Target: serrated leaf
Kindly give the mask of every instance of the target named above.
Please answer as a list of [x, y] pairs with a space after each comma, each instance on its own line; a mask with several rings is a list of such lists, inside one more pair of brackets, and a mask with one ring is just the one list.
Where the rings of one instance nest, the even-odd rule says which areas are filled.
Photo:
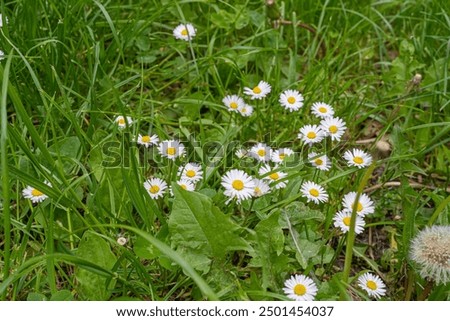
[[[111, 269], [114, 265], [116, 261], [116, 256], [111, 252], [109, 244], [101, 237], [90, 231], [86, 231], [83, 236], [76, 255], [101, 267], [107, 269]], [[77, 266], [75, 274], [78, 284], [77, 289], [82, 297], [89, 300], [103, 301], [108, 299], [111, 293], [108, 286], [106, 277], [100, 275], [90, 270], [89, 271]]]
[[279, 224], [279, 212], [273, 212], [270, 216], [258, 223], [255, 228], [256, 236], [256, 251], [250, 265], [262, 267], [262, 284], [263, 288], [274, 287], [276, 288], [277, 278], [280, 272], [275, 263], [280, 261], [280, 256], [283, 251], [284, 245], [284, 234], [282, 229]]
[[281, 227], [285, 229], [290, 227], [286, 219], [289, 218], [290, 223], [294, 226], [298, 224], [307, 220], [315, 220], [321, 222], [325, 219], [323, 213], [317, 210], [311, 209], [303, 203], [299, 202], [294, 202], [282, 209], [282, 215], [280, 216], [279, 223]]
[[234, 223], [214, 205], [209, 197], [196, 192], [188, 192], [183, 190], [175, 183], [173, 189], [175, 198], [168, 223], [172, 245], [178, 252], [183, 253], [186, 260], [198, 270], [206, 273], [209, 269], [209, 263], [212, 258], [223, 259], [228, 252], [234, 250], [251, 250], [249, 244], [242, 238], [238, 234], [240, 227]]

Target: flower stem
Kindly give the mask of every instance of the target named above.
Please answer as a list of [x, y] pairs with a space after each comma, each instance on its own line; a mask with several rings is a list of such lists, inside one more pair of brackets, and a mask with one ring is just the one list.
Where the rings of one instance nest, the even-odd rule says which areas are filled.
[[[347, 239], [345, 257], [344, 268], [341, 282], [346, 286], [347, 286], [350, 273], [353, 252], [353, 248], [356, 236], [355, 229], [357, 212], [357, 208], [360, 196], [370, 177], [372, 173], [376, 166], [375, 161], [367, 170], [362, 179], [358, 187], [357, 193], [352, 210], [351, 220], [350, 224], [350, 228], [348, 232]], [[341, 300], [345, 300], [346, 295], [343, 291], [341, 294]]]

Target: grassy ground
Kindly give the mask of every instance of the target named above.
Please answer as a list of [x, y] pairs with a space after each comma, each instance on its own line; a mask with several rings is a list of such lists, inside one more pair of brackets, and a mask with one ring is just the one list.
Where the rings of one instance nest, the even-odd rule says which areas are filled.
[[[1, 155], [0, 296], [8, 300], [111, 300], [116, 299], [183, 300], [219, 299], [224, 300], [284, 300], [283, 283], [294, 273], [311, 276], [319, 289], [316, 300], [365, 300], [371, 298], [357, 285], [356, 278], [367, 270], [381, 277], [387, 286], [386, 300], [448, 300], [450, 287], [422, 279], [409, 255], [411, 239], [427, 225], [449, 225], [449, 169], [450, 115], [449, 110], [450, 6], [441, 1], [278, 1], [271, 7], [261, 0], [233, 1], [55, 0], [1, 1], [0, 12], [10, 20], [0, 30], [0, 49], [6, 54], [0, 62], [1, 96]], [[261, 164], [252, 159], [238, 159], [234, 154], [239, 147], [250, 147], [261, 141], [273, 147], [290, 147], [297, 153], [282, 169], [288, 176], [287, 186], [255, 200], [227, 204], [220, 178], [230, 169], [241, 169], [256, 177]], [[306, 156], [311, 149], [296, 137], [301, 126], [319, 121], [309, 111], [315, 101], [329, 102], [348, 126], [341, 142], [327, 140], [314, 150], [327, 153], [334, 166], [326, 173], [310, 166]], [[343, 233], [333, 225], [333, 216], [341, 207], [342, 196], [351, 191], [365, 192], [374, 201], [376, 213], [366, 216], [364, 233]], [[161, 199], [151, 199], [142, 184], [153, 175], [170, 183], [176, 180], [177, 167], [189, 161], [202, 164], [203, 178], [191, 193], [175, 187]], [[262, 101], [250, 101], [256, 110], [250, 118], [229, 112], [222, 102], [224, 95], [242, 94], [244, 87], [254, 87], [262, 79], [273, 85], [271, 94]], [[161, 140], [180, 139], [186, 147], [186, 157], [174, 161], [161, 158], [156, 147], [147, 148], [135, 144], [137, 134], [157, 134]], [[352, 147], [365, 150], [373, 156], [375, 166], [362, 169], [347, 166], [341, 155]], [[305, 199], [299, 188], [307, 179], [319, 183], [328, 191], [328, 203], [314, 204]], [[291, 113], [283, 109], [278, 102], [279, 94], [286, 89], [298, 89], [305, 98], [302, 110]], [[173, 29], [181, 22], [191, 22], [198, 31], [191, 43], [173, 38]], [[29, 185], [50, 197], [37, 205], [24, 198], [21, 191]], [[134, 122], [122, 130], [113, 121], [120, 115], [133, 117]], [[120, 237], [128, 239], [125, 245], [117, 244]]]

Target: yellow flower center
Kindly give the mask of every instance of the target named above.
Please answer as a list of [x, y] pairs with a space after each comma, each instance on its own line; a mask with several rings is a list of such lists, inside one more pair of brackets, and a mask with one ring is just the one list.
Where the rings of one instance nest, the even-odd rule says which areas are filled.
[[287, 100], [289, 104], [293, 104], [297, 101], [296, 100], [294, 97], [290, 96]]
[[244, 113], [248, 112], [247, 111], [247, 109], [246, 108], [242, 108], [241, 112]]
[[119, 118], [118, 120], [118, 124], [123, 125], [125, 125], [125, 119], [123, 118]]
[[318, 166], [322, 165], [323, 164], [323, 160], [319, 158], [318, 158], [314, 160], [314, 163]]
[[[358, 202], [357, 207], [357, 212], [361, 212], [363, 210], [363, 206], [361, 202]], [[354, 202], [352, 205], [352, 210], [354, 206]]]
[[181, 184], [180, 187], [185, 190], [187, 190], [187, 186], [185, 184]]
[[187, 29], [183, 29], [181, 32], [181, 35], [186, 36], [188, 35], [188, 33]]
[[168, 147], [167, 150], [167, 154], [172, 156], [176, 154], [176, 148], [174, 147]]
[[155, 185], [154, 185], [149, 188], [149, 192], [152, 194], [155, 194], [159, 192], [160, 190], [159, 186]]
[[376, 282], [372, 281], [373, 280], [368, 280], [366, 284], [369, 289], [373, 290], [377, 290], [377, 286]]
[[37, 197], [44, 195], [45, 194], [40, 191], [34, 188], [33, 188], [31, 192], [31, 195]]
[[149, 143], [151, 141], [150, 136], [142, 136], [142, 142], [147, 143]]
[[363, 164], [364, 161], [362, 157], [356, 156], [353, 158], [353, 161], [357, 164]]
[[273, 180], [278, 180], [279, 178], [279, 174], [277, 173], [273, 173], [268, 176]]
[[236, 190], [240, 191], [241, 190], [244, 188], [244, 184], [243, 181], [239, 180], [234, 180], [232, 183], [232, 187]]
[[256, 94], [260, 94], [262, 91], [260, 87], [257, 86], [253, 88], [253, 93]]
[[327, 108], [322, 106], [318, 108], [319, 112], [322, 113], [326, 113], [327, 112]]
[[306, 294], [306, 287], [304, 285], [300, 284], [296, 284], [293, 290], [296, 295], [301, 296], [302, 296]]
[[259, 187], [255, 187], [254, 191], [256, 195], [257, 194], [258, 195], [262, 192], [260, 188]]
[[337, 126], [333, 125], [332, 124], [329, 128], [329, 131], [333, 134], [337, 133], [338, 129]]
[[317, 136], [315, 132], [308, 132], [306, 136], [308, 137], [306, 138], [313, 139], [317, 137], [315, 136]]
[[188, 176], [190, 178], [194, 177], [196, 174], [197, 173], [193, 170], [191, 169], [186, 171], [186, 176]]
[[285, 160], [283, 159], [287, 156], [283, 153], [280, 153], [279, 156], [280, 159], [283, 160]]
[[349, 217], [345, 217], [343, 218], [343, 222], [346, 226], [350, 226], [350, 224], [351, 218]]
[[232, 109], [236, 109], [238, 106], [239, 105], [235, 102], [231, 102], [230, 104], [230, 108]]
[[257, 151], [257, 154], [262, 157], [263, 157], [267, 154], [266, 153], [264, 149], [261, 149]]
[[312, 190], [311, 188], [309, 192], [310, 194], [311, 195], [315, 197], [318, 197], [319, 195], [319, 191], [316, 189], [312, 188]]

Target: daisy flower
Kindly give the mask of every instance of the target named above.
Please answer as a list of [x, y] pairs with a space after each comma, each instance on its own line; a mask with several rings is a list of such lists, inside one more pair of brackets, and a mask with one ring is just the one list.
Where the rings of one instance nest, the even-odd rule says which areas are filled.
[[177, 157], [184, 156], [185, 152], [185, 147], [182, 143], [177, 140], [167, 140], [160, 142], [160, 143], [158, 147], [159, 152], [162, 156], [173, 160], [177, 158]]
[[347, 159], [347, 162], [349, 166], [355, 166], [359, 168], [361, 168], [369, 166], [372, 162], [372, 156], [367, 153], [359, 149], [353, 149], [353, 151], [346, 151], [343, 156], [346, 161]]
[[124, 128], [128, 126], [126, 125], [131, 125], [133, 123], [133, 119], [131, 117], [127, 116], [126, 119], [122, 116], [120, 115], [121, 116], [117, 116], [114, 121], [118, 126], [120, 128]]
[[251, 116], [253, 112], [253, 107], [247, 104], [245, 104], [237, 110], [239, 111], [239, 112], [242, 116], [247, 117]]
[[[27, 186], [26, 188], [22, 190], [22, 194], [24, 198], [30, 199], [33, 203], [38, 203], [43, 201], [48, 198], [48, 196], [39, 190], [31, 186]], [[51, 187], [52, 185], [47, 181], [44, 182], [44, 183], [49, 186]]]
[[127, 245], [125, 244], [129, 241], [124, 237], [120, 237], [117, 239], [117, 243], [122, 246]]
[[202, 169], [200, 165], [196, 163], [188, 163], [185, 165], [180, 166], [178, 170], [178, 174], [181, 178], [183, 180], [187, 180], [192, 182], [195, 183], [203, 179], [203, 173]]
[[271, 159], [274, 163], [280, 163], [284, 161], [286, 157], [287, 157], [293, 154], [294, 153], [292, 149], [288, 148], [280, 148], [280, 149], [273, 151]]
[[146, 147], [150, 147], [150, 146], [158, 144], [159, 140], [158, 136], [156, 135], [148, 136], [150, 135], [143, 135], [139, 134], [137, 139], [137, 143]]
[[289, 182], [285, 180], [283, 181], [280, 181], [288, 175], [285, 172], [277, 171], [277, 167], [276, 165], [273, 169], [268, 165], [267, 164], [260, 168], [258, 172], [264, 181], [265, 180], [276, 183], [274, 187], [276, 189], [280, 189], [286, 187], [287, 182]]
[[0, 52], [0, 60], [1, 60], [5, 59], [5, 55], [3, 51], [1, 49]]
[[227, 95], [229, 96], [225, 96], [222, 101], [225, 106], [230, 110], [228, 111], [238, 112], [240, 108], [241, 108], [246, 105], [245, 104], [244, 100], [240, 97], [236, 95]]
[[283, 290], [286, 296], [291, 299], [297, 301], [313, 301], [318, 291], [317, 287], [312, 279], [307, 276], [301, 275], [292, 275], [291, 278], [285, 281]]
[[308, 158], [310, 162], [312, 165], [320, 170], [327, 171], [331, 168], [331, 163], [326, 155], [320, 155], [314, 152], [312, 152], [308, 154]]
[[327, 117], [320, 122], [320, 125], [322, 129], [326, 136], [330, 136], [332, 140], [340, 141], [342, 136], [345, 132], [346, 128], [346, 124], [343, 120], [338, 117], [332, 118], [334, 117]]
[[[372, 214], [375, 210], [373, 202], [365, 193], [362, 193], [359, 198], [358, 200], [357, 209], [357, 214], [363, 217], [368, 214]], [[352, 212], [353, 210], [354, 203], [356, 199], [357, 193], [355, 192], [349, 192], [348, 194], [344, 195], [342, 202], [342, 204], [346, 210]]]
[[442, 226], [437, 226], [427, 227], [416, 235], [412, 241], [411, 246], [411, 257], [413, 261], [415, 261], [422, 277], [434, 280], [438, 284], [447, 284], [450, 280], [450, 225], [444, 225]]
[[235, 153], [236, 156], [241, 159], [248, 156], [250, 152], [245, 149], [241, 148], [242, 149], [238, 149]]
[[307, 181], [302, 184], [300, 192], [301, 191], [303, 194], [308, 200], [308, 201], [312, 201], [318, 204], [321, 202], [326, 202], [328, 199], [328, 195], [323, 187], [311, 181]]
[[192, 39], [196, 34], [196, 30], [192, 24], [188, 23], [184, 24], [180, 24], [173, 30], [173, 34], [176, 39], [178, 39], [188, 41]]
[[256, 86], [252, 89], [248, 87], [244, 87], [244, 93], [247, 95], [251, 96], [251, 99], [261, 99], [267, 96], [271, 91], [271, 85], [264, 81], [260, 81], [257, 86]]
[[0, 28], [4, 27], [3, 26], [3, 24], [7, 24], [8, 23], [8, 19], [7, 17], [3, 17], [3, 16], [0, 12]]
[[272, 153], [272, 149], [270, 147], [263, 143], [258, 143], [250, 149], [250, 155], [257, 160], [263, 162], [268, 162], [271, 158]]
[[332, 107], [332, 106], [323, 102], [317, 102], [313, 104], [311, 108], [311, 112], [316, 116], [322, 118], [332, 117], [334, 115], [334, 111]]
[[225, 189], [224, 194], [230, 198], [229, 201], [236, 199], [238, 203], [246, 199], [251, 198], [254, 192], [255, 184], [252, 177], [245, 173], [244, 171], [234, 169], [227, 172], [222, 178], [221, 184]]
[[304, 125], [300, 130], [298, 137], [300, 139], [304, 142], [310, 145], [322, 141], [325, 136], [325, 134], [322, 130], [318, 125]]
[[195, 186], [193, 182], [190, 180], [184, 179], [180, 179], [182, 180], [178, 180], [177, 183], [181, 188], [187, 191], [193, 191], [195, 190]]
[[[333, 219], [334, 222], [334, 226], [340, 228], [342, 232], [346, 233], [349, 231], [350, 227], [351, 218], [352, 212], [345, 209], [337, 212]], [[356, 216], [355, 229], [355, 233], [359, 235], [362, 231], [363, 233], [365, 223], [363, 218], [360, 216]]]
[[303, 105], [303, 101], [304, 99], [302, 95], [296, 90], [287, 90], [282, 93], [281, 94], [279, 100], [280, 103], [283, 107], [291, 112], [299, 110]]
[[157, 199], [163, 196], [164, 192], [167, 188], [168, 187], [166, 182], [159, 178], [150, 178], [144, 182], [144, 186], [148, 193], [152, 199]]
[[260, 179], [255, 179], [253, 180], [255, 184], [253, 196], [256, 197], [260, 197], [270, 192], [270, 188], [268, 184], [264, 181]]
[[386, 288], [384, 283], [379, 276], [371, 274], [372, 273], [367, 272], [359, 277], [358, 280], [358, 285], [367, 292], [370, 297], [380, 298], [380, 297], [385, 295], [386, 291]]

